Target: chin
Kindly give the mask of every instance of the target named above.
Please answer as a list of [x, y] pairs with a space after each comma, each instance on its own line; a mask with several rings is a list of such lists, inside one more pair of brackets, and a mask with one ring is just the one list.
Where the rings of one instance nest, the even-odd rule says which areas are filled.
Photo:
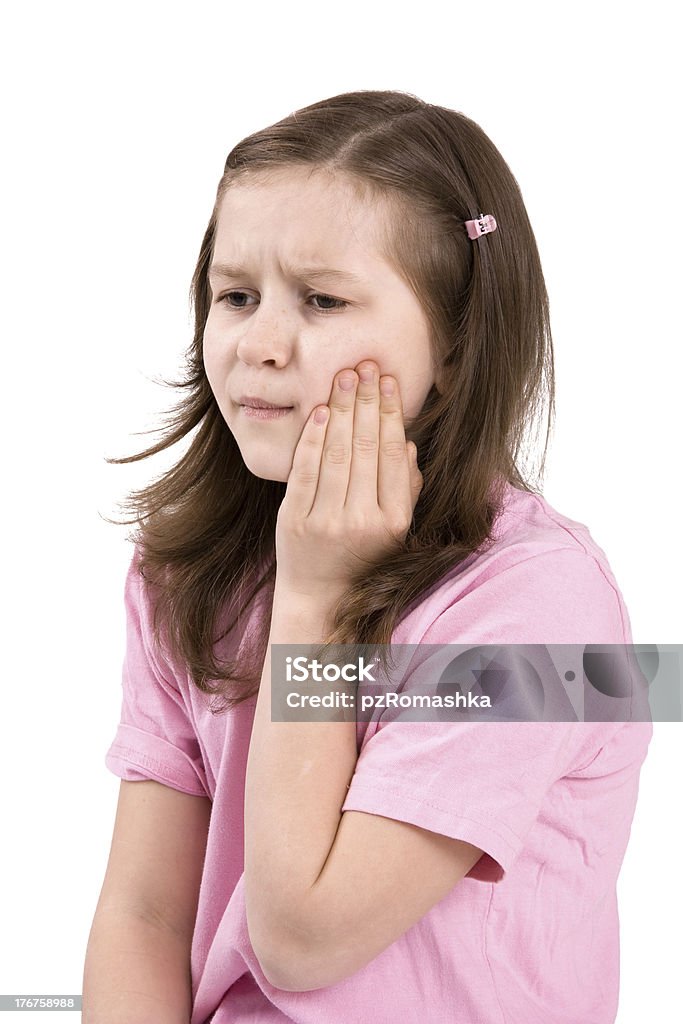
[[286, 459], [275, 457], [272, 452], [268, 453], [246, 453], [242, 450], [242, 457], [247, 468], [253, 475], [262, 479], [287, 483], [291, 469], [291, 458], [287, 464]]

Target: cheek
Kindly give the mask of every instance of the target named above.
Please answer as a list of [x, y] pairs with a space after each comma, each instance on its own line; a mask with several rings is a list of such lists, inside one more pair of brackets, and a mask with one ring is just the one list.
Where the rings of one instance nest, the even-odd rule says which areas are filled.
[[420, 412], [432, 386], [432, 382], [428, 375], [419, 375], [416, 370], [415, 375], [409, 375], [403, 370], [394, 374], [399, 384], [404, 420], [413, 420]]
[[325, 404], [329, 402], [335, 376], [342, 368], [353, 363], [339, 364], [339, 359], [328, 354], [318, 352], [317, 357], [308, 354], [304, 363], [302, 359], [300, 375], [302, 402], [309, 413], [316, 404]]
[[202, 349], [202, 357], [206, 373], [212, 388], [214, 383], [218, 378], [222, 370], [227, 364], [227, 352], [225, 346], [219, 343], [218, 335], [207, 325], [203, 334]]

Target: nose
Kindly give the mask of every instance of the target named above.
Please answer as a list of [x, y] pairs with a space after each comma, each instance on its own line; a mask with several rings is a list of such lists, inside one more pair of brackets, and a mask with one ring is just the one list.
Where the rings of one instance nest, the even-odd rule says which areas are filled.
[[271, 364], [280, 367], [285, 366], [291, 358], [295, 342], [296, 332], [293, 321], [282, 304], [268, 306], [263, 299], [249, 318], [237, 346], [236, 354], [240, 360], [249, 365]]

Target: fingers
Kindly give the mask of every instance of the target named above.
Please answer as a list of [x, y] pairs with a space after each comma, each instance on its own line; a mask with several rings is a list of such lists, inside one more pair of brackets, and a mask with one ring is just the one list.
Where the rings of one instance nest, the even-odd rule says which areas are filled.
[[410, 472], [410, 487], [412, 496], [413, 508], [416, 504], [424, 484], [424, 478], [418, 466], [417, 459], [417, 448], [414, 442], [407, 443]]
[[[315, 506], [315, 512], [323, 517], [332, 517], [339, 514], [346, 502], [352, 459], [355, 454], [355, 422], [357, 393], [359, 388], [359, 377], [353, 370], [345, 369], [337, 374], [333, 382], [329, 401], [330, 417], [327, 427], [319, 473], [319, 483]], [[375, 481], [372, 487], [372, 494], [376, 496], [376, 462], [375, 458]], [[360, 387], [365, 389], [365, 400], [367, 404], [367, 386], [364, 382]], [[375, 425], [375, 447], [378, 429]], [[350, 387], [342, 386], [349, 383]]]
[[[323, 518], [339, 516], [343, 508], [371, 518], [379, 508], [389, 530], [396, 534], [408, 530], [423, 483], [422, 475], [417, 467], [415, 446], [406, 442], [401, 398], [397, 381], [391, 376], [380, 376], [378, 366], [370, 360], [358, 364], [356, 371], [346, 368], [336, 375], [331, 389], [327, 423], [315, 423], [316, 413], [325, 409], [319, 406], [311, 413], [302, 433], [294, 458], [288, 484], [289, 503], [298, 515], [307, 516], [313, 512]], [[350, 388], [340, 386], [345, 381], [350, 381]]]
[[[377, 456], [372, 464], [375, 471], [375, 488], [372, 492], [373, 499], [379, 507], [388, 527], [393, 532], [402, 531], [404, 522], [406, 530], [412, 517], [412, 506], [408, 507], [411, 498], [410, 481], [410, 466], [405, 436], [402, 405], [398, 385], [392, 376], [383, 376], [375, 382], [369, 395], [376, 410], [372, 423], [378, 423], [377, 446]], [[368, 488], [362, 461], [357, 457], [358, 447], [354, 445], [354, 462], [352, 466], [347, 502], [351, 504], [361, 501]], [[363, 417], [363, 411], [357, 401], [357, 414], [362, 425], [367, 420], [369, 430], [371, 417]]]
[[378, 368], [371, 360], [358, 364], [359, 381], [357, 386], [353, 425], [352, 448], [352, 458], [345, 504], [352, 509], [376, 509], [378, 504], [378, 479], [380, 456], [381, 432], [381, 399], [379, 387], [380, 376]]
[[[331, 413], [325, 439], [315, 511], [327, 516], [338, 514], [342, 508], [370, 521], [379, 509], [392, 533], [408, 529], [414, 508], [412, 470], [404, 430], [402, 405], [397, 381], [389, 376], [380, 376], [379, 367], [370, 359], [357, 364], [356, 372], [346, 369], [340, 372], [334, 382], [330, 402]], [[345, 377], [351, 381], [352, 386], [347, 392], [338, 386]]]
[[316, 406], [309, 415], [294, 453], [291, 470], [288, 479], [286, 499], [282, 506], [291, 509], [295, 517], [300, 519], [308, 516], [315, 502], [319, 478], [319, 474], [326, 429], [330, 414], [330, 410], [324, 406]]

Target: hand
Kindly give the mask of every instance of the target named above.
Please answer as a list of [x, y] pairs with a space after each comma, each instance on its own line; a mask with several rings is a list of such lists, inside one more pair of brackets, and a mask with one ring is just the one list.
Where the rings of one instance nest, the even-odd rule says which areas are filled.
[[[424, 480], [417, 466], [416, 445], [406, 441], [398, 382], [392, 377], [381, 377], [381, 383], [393, 382], [393, 395], [381, 394], [379, 367], [368, 359], [358, 364], [359, 374], [346, 368], [335, 376], [329, 400], [329, 415], [326, 423], [315, 423], [316, 412], [327, 407], [316, 405], [304, 427], [294, 455], [286, 492], [276, 519], [276, 588], [280, 593], [328, 603], [336, 601], [349, 586], [352, 576], [401, 545], [407, 534]], [[345, 378], [352, 378], [351, 390], [342, 390], [338, 383]], [[373, 380], [358, 379], [366, 369], [372, 370]]]

